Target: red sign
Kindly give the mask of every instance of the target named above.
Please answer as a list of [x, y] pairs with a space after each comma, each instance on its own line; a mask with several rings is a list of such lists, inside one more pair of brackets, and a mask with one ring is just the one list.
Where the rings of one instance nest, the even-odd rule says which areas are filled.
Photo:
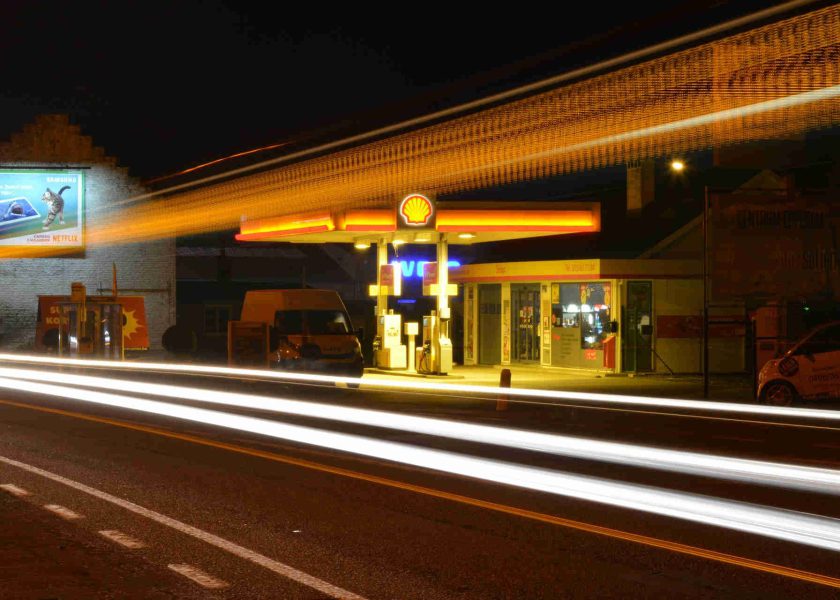
[[585, 360], [597, 360], [597, 350], [593, 349], [586, 349], [584, 352], [584, 356]]
[[434, 209], [431, 201], [425, 196], [418, 194], [412, 194], [403, 199], [399, 207], [399, 213], [406, 225], [418, 227], [427, 225], [433, 215]]
[[437, 262], [428, 262], [423, 265], [423, 285], [429, 285], [438, 283], [438, 275]]
[[380, 265], [380, 285], [383, 286], [389, 286], [389, 287], [394, 285], [394, 266], [390, 264]]

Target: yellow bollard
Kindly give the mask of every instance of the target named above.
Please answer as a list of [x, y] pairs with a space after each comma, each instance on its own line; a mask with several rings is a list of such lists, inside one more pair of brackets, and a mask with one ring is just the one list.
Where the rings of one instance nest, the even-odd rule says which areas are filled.
[[[511, 388], [511, 374], [510, 369], [501, 369], [499, 388]], [[506, 411], [508, 408], [509, 395], [505, 394], [500, 394], [497, 400], [496, 409], [498, 411]]]

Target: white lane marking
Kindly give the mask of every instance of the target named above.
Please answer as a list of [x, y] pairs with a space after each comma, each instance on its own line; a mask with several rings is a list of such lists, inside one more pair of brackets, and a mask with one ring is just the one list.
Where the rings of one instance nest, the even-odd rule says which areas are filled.
[[13, 495], [20, 497], [31, 495], [32, 494], [28, 491], [13, 484], [0, 484], [0, 489], [2, 489]]
[[98, 533], [106, 538], [111, 540], [129, 549], [137, 549], [145, 547], [144, 543], [128, 535], [116, 530], [103, 530]]
[[229, 586], [229, 584], [206, 573], [197, 568], [187, 564], [169, 564], [168, 568], [194, 581], [203, 587], [210, 589], [221, 589]]
[[59, 505], [53, 504], [44, 505], [44, 509], [45, 508], [67, 520], [73, 520], [82, 519], [83, 516], [65, 507]]
[[145, 517], [254, 563], [280, 575], [334, 598], [342, 600], [365, 600], [365, 598], [333, 585], [316, 577], [287, 565], [273, 560], [256, 552], [212, 534], [141, 506], [78, 482], [28, 464], [27, 464], [0, 455], [0, 462], [10, 465], [60, 483]]

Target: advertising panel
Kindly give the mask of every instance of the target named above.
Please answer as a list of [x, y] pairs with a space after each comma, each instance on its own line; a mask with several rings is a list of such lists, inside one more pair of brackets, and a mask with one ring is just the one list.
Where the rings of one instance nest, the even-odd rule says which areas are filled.
[[71, 248], [83, 248], [85, 190], [83, 172], [55, 170], [42, 172], [36, 171], [0, 171], [0, 246]]

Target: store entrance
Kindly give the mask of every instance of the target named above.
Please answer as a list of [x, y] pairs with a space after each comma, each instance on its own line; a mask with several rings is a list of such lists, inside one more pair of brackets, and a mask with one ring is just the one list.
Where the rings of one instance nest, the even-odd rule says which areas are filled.
[[540, 286], [536, 284], [512, 284], [511, 289], [511, 324], [512, 352], [511, 361], [516, 362], [538, 362], [540, 358]]
[[648, 281], [628, 281], [627, 286], [627, 292], [626, 303], [623, 307], [622, 314], [623, 337], [622, 350], [622, 370], [628, 372], [648, 372], [653, 370], [652, 353], [652, 283]]
[[483, 284], [478, 286], [478, 304], [479, 308], [478, 329], [478, 359], [480, 364], [496, 365], [501, 363], [501, 284]]

